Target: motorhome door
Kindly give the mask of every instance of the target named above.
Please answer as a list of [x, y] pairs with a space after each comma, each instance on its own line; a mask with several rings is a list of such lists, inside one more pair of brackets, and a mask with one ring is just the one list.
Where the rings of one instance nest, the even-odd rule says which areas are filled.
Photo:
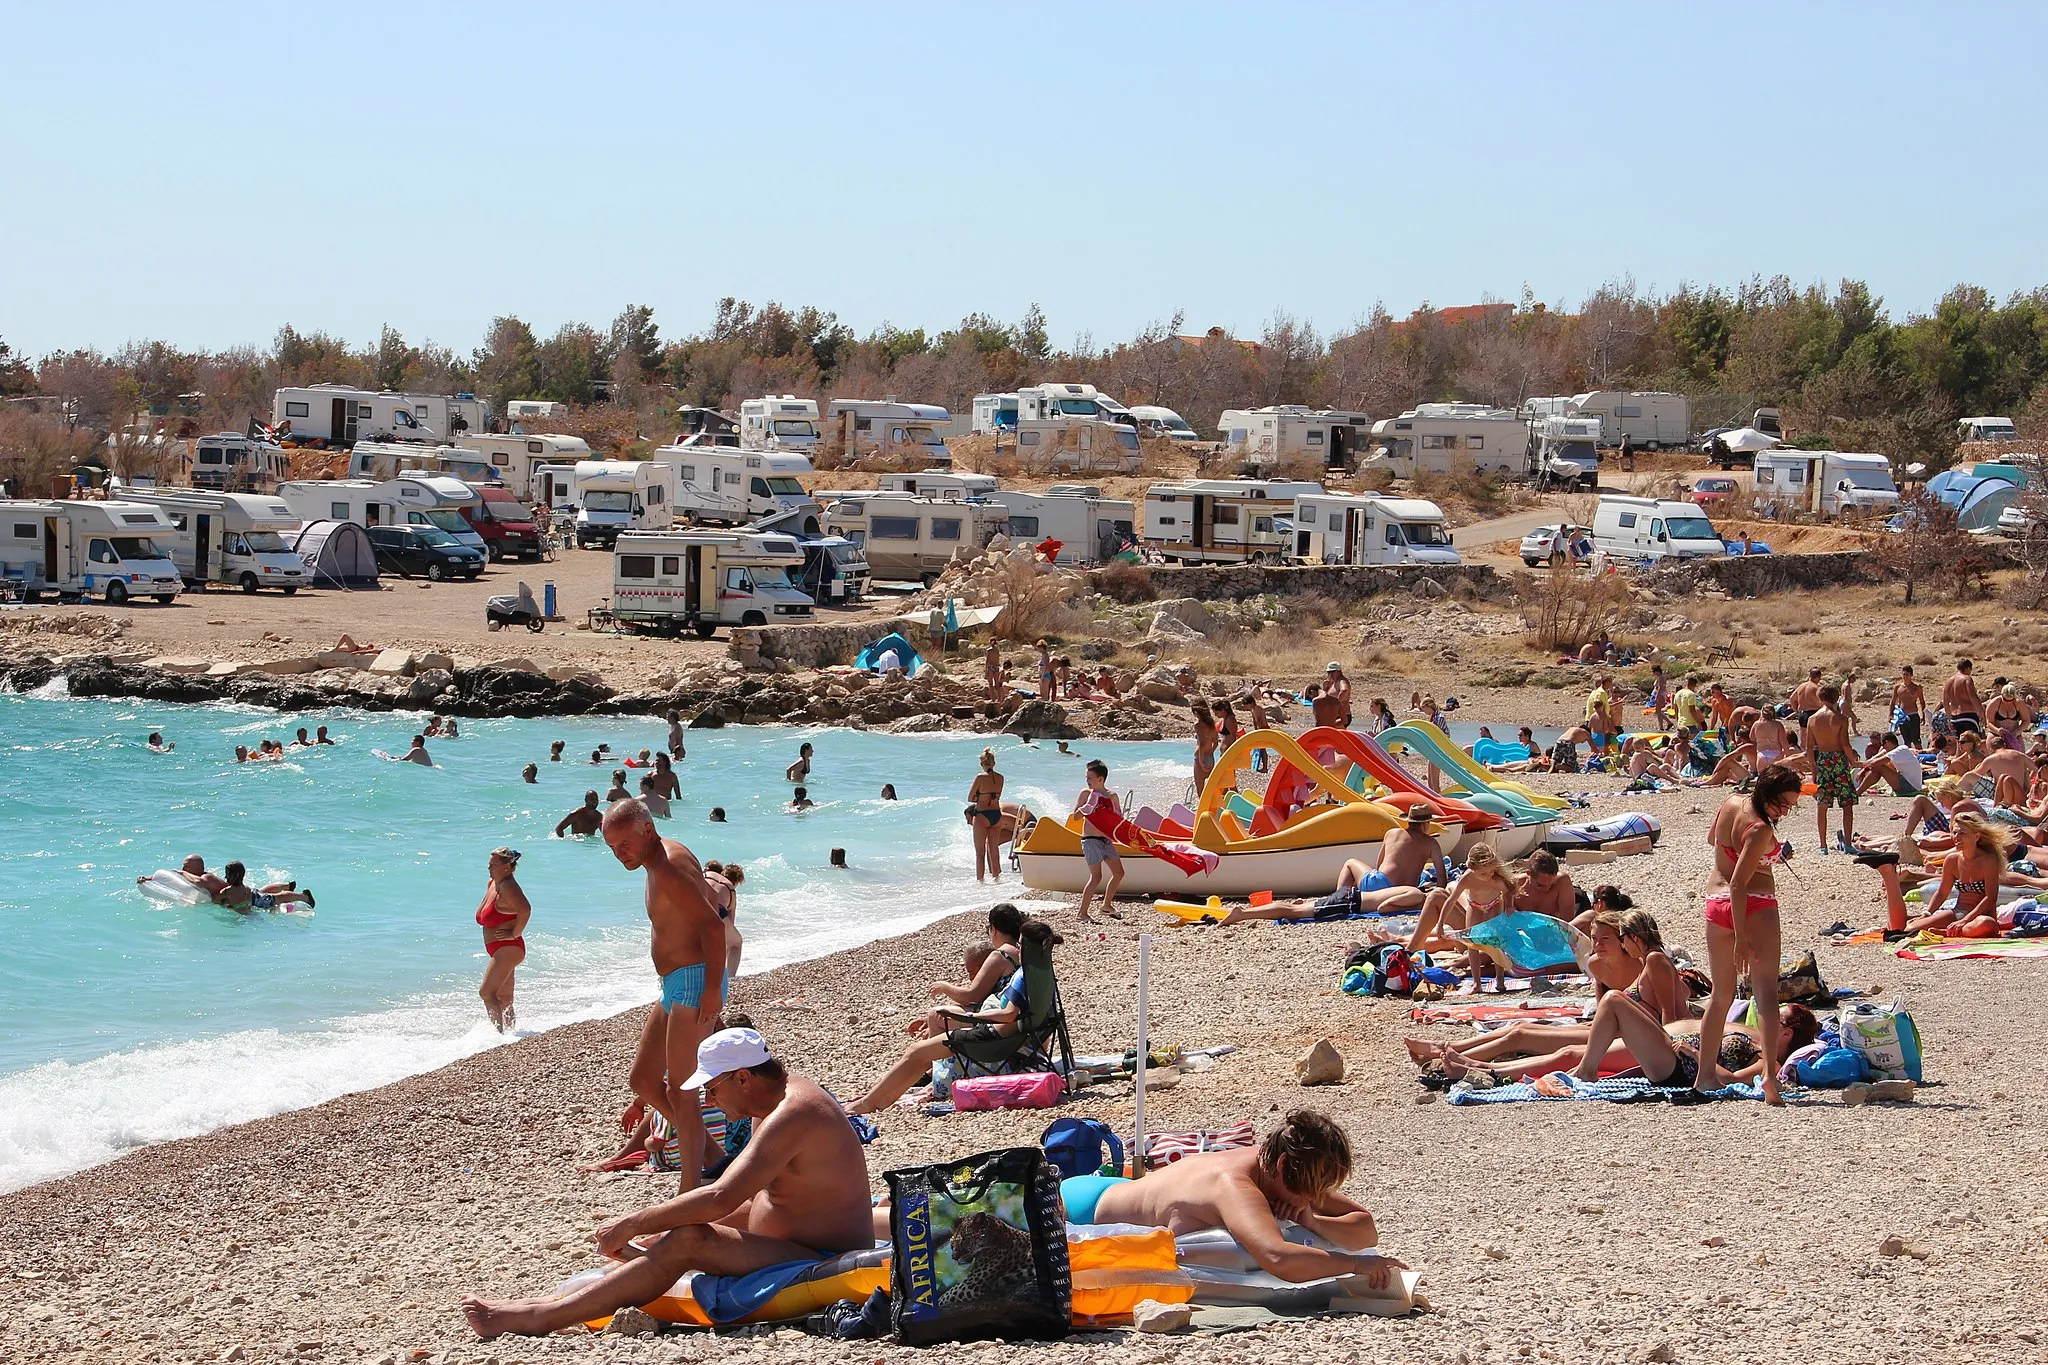
[[1197, 549], [1207, 548], [1211, 544], [1210, 519], [1214, 512], [1214, 498], [1210, 495], [1196, 494], [1193, 498], [1194, 505], [1191, 534], [1193, 547]]
[[1348, 425], [1335, 425], [1330, 428], [1326, 456], [1326, 468], [1331, 469], [1350, 469], [1352, 455], [1353, 429]]
[[53, 587], [63, 581], [61, 566], [68, 557], [69, 524], [58, 517], [45, 518], [44, 529], [44, 581]]
[[209, 559], [211, 552], [210, 515], [201, 513], [193, 515], [194, 539], [194, 580], [202, 583], [210, 580], [212, 576], [209, 571]]
[[1370, 526], [1369, 509], [1353, 507], [1347, 511], [1345, 539], [1339, 559], [1339, 563], [1356, 564], [1367, 562], [1366, 548], [1369, 544]]
[[338, 442], [353, 444], [355, 437], [354, 403], [349, 399], [337, 397], [331, 400], [330, 438]]

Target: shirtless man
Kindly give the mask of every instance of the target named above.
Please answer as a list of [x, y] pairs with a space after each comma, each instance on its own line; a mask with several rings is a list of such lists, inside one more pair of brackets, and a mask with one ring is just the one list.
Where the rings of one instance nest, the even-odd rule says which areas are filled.
[[1856, 774], [1857, 764], [1847, 721], [1839, 709], [1839, 690], [1831, 684], [1818, 689], [1819, 709], [1813, 712], [1804, 732], [1811, 757], [1820, 848], [1824, 852], [1828, 849], [1827, 822], [1829, 805], [1838, 804], [1841, 808], [1842, 826], [1836, 847], [1842, 852], [1853, 853], [1854, 809], [1857, 802]]
[[1303, 695], [1311, 707], [1313, 724], [1318, 727], [1336, 725], [1341, 714], [1341, 705], [1332, 697], [1325, 695], [1320, 684], [1311, 683], [1304, 690]]
[[1899, 679], [1894, 683], [1891, 693], [1894, 723], [1901, 740], [1917, 750], [1922, 742], [1922, 719], [1925, 713], [1924, 689], [1916, 681], [1912, 665], [1908, 664], [1901, 667]]
[[[186, 856], [181, 865], [180, 873], [186, 880], [205, 892], [217, 903], [227, 884], [221, 877], [207, 871], [202, 856], [195, 854]], [[138, 885], [150, 881], [150, 875], [136, 878]]]
[[654, 790], [667, 800], [672, 801], [680, 796], [680, 781], [675, 773], [669, 756], [665, 753], [656, 753], [653, 758], [653, 770], [646, 780], [651, 780]]
[[1556, 855], [1540, 850], [1530, 857], [1526, 872], [1516, 882], [1514, 904], [1518, 910], [1540, 913], [1568, 923], [1578, 914], [1576, 888], [1569, 875], [1562, 870]]
[[423, 766], [435, 766], [426, 749], [425, 736], [417, 733], [412, 739], [411, 746], [404, 755], [385, 755], [392, 761], [410, 762]]
[[594, 790], [586, 790], [583, 805], [564, 816], [555, 828], [555, 837], [563, 837], [567, 834], [586, 836], [599, 832], [604, 814], [599, 810], [599, 794]]
[[1969, 794], [1981, 801], [2017, 808], [2025, 803], [2034, 772], [2034, 762], [2004, 738], [2000, 738], [1989, 755], [1965, 775], [1964, 785]]
[[1809, 671], [1806, 681], [1794, 688], [1788, 699], [1788, 705], [1803, 732], [1812, 716], [1821, 706], [1820, 696], [1822, 669], [1813, 666]]
[[1434, 865], [1438, 887], [1448, 884], [1448, 869], [1436, 840], [1427, 832], [1435, 811], [1426, 804], [1411, 805], [1403, 827], [1388, 831], [1382, 841], [1381, 855], [1376, 869], [1355, 858], [1346, 861], [1332, 895], [1314, 899], [1275, 900], [1264, 905], [1234, 908], [1217, 924], [1225, 925], [1257, 920], [1302, 919], [1342, 920], [1359, 913], [1395, 913], [1420, 907], [1427, 897], [1420, 886], [1423, 870]]
[[[652, 926], [652, 957], [661, 985], [661, 1000], [650, 1009], [629, 1077], [629, 1087], [668, 1119], [683, 1152], [701, 1151], [703, 1143], [702, 1117], [694, 1092], [699, 1082], [683, 1083], [676, 1078], [722, 1011], [725, 989], [726, 932], [696, 856], [681, 842], [661, 837], [644, 805], [631, 799], [613, 805], [602, 818], [602, 835], [623, 867], [646, 872], [645, 906]], [[694, 1163], [684, 1162], [681, 1174], [681, 1190], [689, 1191], [699, 1178]]]
[[[473, 1330], [484, 1340], [506, 1333], [541, 1335], [655, 1300], [690, 1269], [723, 1276], [742, 1275], [794, 1260], [811, 1260], [873, 1246], [868, 1173], [863, 1149], [837, 1102], [809, 1079], [788, 1073], [753, 1029], [730, 1029], [711, 1035], [696, 1053], [698, 1070], [683, 1083], [732, 1118], [753, 1120], [753, 1137], [716, 1179], [679, 1197], [604, 1223], [594, 1235], [598, 1251], [624, 1260], [618, 1268], [571, 1296], [549, 1300], [499, 1301], [465, 1298], [460, 1307]], [[643, 1251], [632, 1238], [654, 1235]]]
[[1983, 732], [1983, 704], [1972, 675], [1972, 662], [1967, 658], [1960, 658], [1956, 666], [1956, 671], [1944, 684], [1942, 690], [1942, 704], [1954, 732], [1960, 736], [1966, 729]]
[[1333, 723], [1346, 729], [1352, 725], [1352, 684], [1337, 661], [1331, 661], [1326, 667], [1326, 674], [1321, 694], [1324, 699], [1334, 699], [1337, 718]]
[[[1084, 1224], [1120, 1223], [1167, 1228], [1178, 1234], [1217, 1228], [1226, 1229], [1264, 1271], [1293, 1284], [1348, 1274], [1362, 1274], [1376, 1287], [1384, 1287], [1403, 1263], [1390, 1257], [1355, 1255], [1378, 1245], [1377, 1228], [1370, 1211], [1340, 1192], [1351, 1171], [1352, 1153], [1346, 1134], [1331, 1119], [1315, 1111], [1295, 1110], [1259, 1147], [1188, 1156], [1140, 1179], [1084, 1175], [1061, 1182], [1069, 1221]], [[1287, 1241], [1278, 1225], [1285, 1218], [1344, 1249], [1336, 1253]]]
[[175, 743], [165, 741], [160, 732], [151, 731], [148, 737], [148, 747], [151, 752], [160, 754], [172, 752], [175, 748]]

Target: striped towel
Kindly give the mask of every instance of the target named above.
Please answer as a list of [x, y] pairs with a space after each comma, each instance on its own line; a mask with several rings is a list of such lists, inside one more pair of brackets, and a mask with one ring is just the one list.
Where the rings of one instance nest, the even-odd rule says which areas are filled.
[[[1572, 1093], [1563, 1096], [1539, 1093], [1535, 1082], [1527, 1081], [1480, 1090], [1467, 1090], [1455, 1086], [1445, 1097], [1452, 1105], [1464, 1105], [1567, 1100], [1620, 1102], [1633, 1102], [1677, 1099], [1687, 1103], [1695, 1092], [1691, 1088], [1657, 1086], [1642, 1078], [1605, 1078], [1589, 1082], [1561, 1073], [1553, 1073], [1568, 1081]], [[1753, 1080], [1706, 1093], [1713, 1099], [1762, 1099], [1761, 1081]]]
[[1147, 1138], [1145, 1153], [1146, 1167], [1151, 1168], [1163, 1167], [1190, 1155], [1253, 1147], [1258, 1137], [1252, 1122], [1248, 1120], [1224, 1129], [1154, 1134]]

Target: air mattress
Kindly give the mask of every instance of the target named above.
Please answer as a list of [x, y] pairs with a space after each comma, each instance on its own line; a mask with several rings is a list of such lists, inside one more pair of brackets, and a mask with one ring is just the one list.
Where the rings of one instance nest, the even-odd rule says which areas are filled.
[[140, 889], [150, 898], [164, 903], [194, 906], [209, 903], [211, 898], [206, 891], [194, 884], [177, 871], [166, 869], [159, 869], [139, 883]]
[[1646, 813], [1629, 812], [1571, 825], [1557, 825], [1550, 828], [1543, 842], [1543, 848], [1555, 854], [1563, 854], [1575, 848], [1596, 849], [1611, 843], [1631, 838], [1646, 837], [1655, 842], [1661, 837], [1661, 823]]

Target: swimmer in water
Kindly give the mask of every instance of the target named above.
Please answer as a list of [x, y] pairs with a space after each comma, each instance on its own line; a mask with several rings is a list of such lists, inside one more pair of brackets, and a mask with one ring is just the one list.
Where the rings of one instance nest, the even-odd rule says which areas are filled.
[[219, 904], [244, 913], [272, 910], [303, 901], [310, 910], [316, 902], [311, 891], [298, 891], [295, 882], [274, 883], [258, 889], [247, 886], [245, 865], [239, 861], [230, 861], [223, 869], [225, 881], [223, 888], [215, 895]]
[[793, 796], [788, 808], [792, 811], [800, 812], [813, 807], [816, 803], [809, 798], [805, 786], [796, 786]]
[[972, 782], [968, 795], [970, 804], [965, 815], [971, 830], [975, 856], [977, 881], [982, 882], [991, 877], [1000, 882], [1000, 862], [992, 837], [993, 828], [1001, 820], [1001, 800], [1005, 779], [996, 766], [996, 756], [992, 748], [984, 748], [979, 759], [981, 771]]
[[708, 821], [715, 823], [727, 823], [726, 813], [723, 807], [712, 807], [708, 814]]
[[313, 747], [313, 742], [310, 738], [306, 727], [299, 727], [296, 732], [296, 736], [291, 747]]
[[650, 773], [642, 776], [639, 785], [639, 799], [648, 809], [650, 814], [657, 818], [669, 818], [672, 814], [671, 801], [657, 789], [654, 775]]
[[846, 850], [842, 847], [836, 847], [830, 850], [829, 865], [834, 868], [844, 870], [848, 868]]
[[426, 749], [424, 734], [416, 734], [412, 739], [411, 748], [403, 755], [385, 755], [391, 761], [409, 762], [428, 767], [435, 766]]
[[630, 799], [632, 793], [626, 788], [626, 774], [624, 769], [614, 769], [611, 778], [611, 785], [605, 794], [603, 800], [607, 805], [620, 800]]
[[528, 763], [522, 770], [522, 781], [528, 785], [537, 784], [538, 765], [534, 763]]
[[677, 711], [671, 710], [665, 715], [668, 724], [667, 747], [670, 755], [673, 759], [680, 760], [686, 757], [684, 741], [684, 729]]
[[794, 783], [806, 782], [812, 766], [813, 746], [807, 742], [800, 745], [799, 758], [785, 770], [785, 780]]
[[670, 758], [666, 753], [656, 753], [654, 757], [654, 767], [649, 779], [653, 782], [655, 791], [666, 800], [672, 801], [680, 795], [680, 782], [674, 771]]
[[316, 746], [333, 746], [336, 742], [328, 736], [328, 726], [322, 725], [316, 729], [314, 742]]
[[562, 837], [566, 834], [587, 836], [598, 832], [601, 826], [602, 812], [599, 808], [599, 794], [594, 790], [586, 790], [583, 805], [564, 816], [555, 828], [555, 837]]
[[235, 761], [239, 764], [246, 764], [250, 759], [249, 751], [246, 746], [238, 745], [235, 748]]
[[[218, 876], [206, 870], [203, 859], [200, 855], [195, 854], [186, 856], [181, 865], [180, 875], [194, 886], [206, 892], [210, 899], [218, 902], [221, 893], [226, 887], [226, 883]], [[154, 874], [136, 877], [137, 884], [144, 884], [150, 881]]]
[[896, 801], [898, 797], [893, 784], [884, 784], [880, 793], [880, 799], [886, 801]]
[[550, 743], [549, 756], [549, 762], [560, 762], [565, 746], [565, 741], [557, 740]]
[[175, 742], [165, 742], [160, 732], [153, 732], [149, 734], [147, 742], [149, 749], [156, 753], [167, 753], [175, 750]]
[[606, 764], [607, 760], [604, 755], [604, 749], [602, 747], [591, 750], [591, 755], [589, 761], [590, 765], [597, 766], [602, 766]]

